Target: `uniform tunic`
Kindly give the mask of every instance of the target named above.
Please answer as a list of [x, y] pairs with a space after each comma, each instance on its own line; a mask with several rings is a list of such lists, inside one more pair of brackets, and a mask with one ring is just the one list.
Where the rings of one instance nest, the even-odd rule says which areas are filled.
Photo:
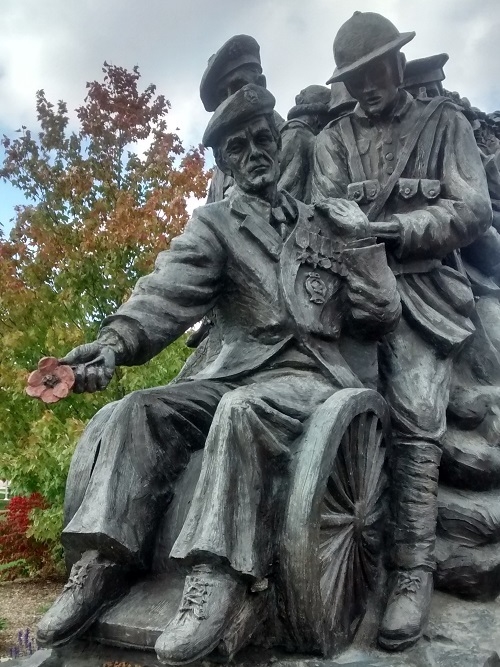
[[[486, 231], [491, 222], [491, 208], [484, 171], [470, 125], [463, 115], [451, 104], [444, 103], [427, 122], [398, 182], [377, 220], [396, 222], [398, 229], [397, 239], [386, 243], [389, 264], [394, 271], [403, 307], [403, 320], [399, 328], [388, 341], [385, 369], [388, 375], [386, 391], [397, 430], [407, 436], [440, 441], [445, 429], [445, 411], [448, 394], [450, 364], [446, 360], [472, 335], [474, 328], [469, 317], [473, 310], [473, 297], [467, 278], [460, 270], [453, 252], [473, 241]], [[312, 184], [312, 200], [316, 201], [328, 197], [354, 198], [365, 211], [392, 174], [406, 140], [425, 109], [427, 101], [414, 98], [402, 91], [391, 119], [383, 121], [370, 118], [358, 106], [352, 114], [330, 125], [317, 137]]]

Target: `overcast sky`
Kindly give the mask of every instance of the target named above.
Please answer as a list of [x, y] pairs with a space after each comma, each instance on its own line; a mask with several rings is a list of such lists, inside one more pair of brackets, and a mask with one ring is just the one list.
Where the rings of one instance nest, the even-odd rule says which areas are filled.
[[[171, 129], [178, 127], [185, 144], [199, 143], [209, 117], [198, 98], [199, 82], [209, 57], [233, 34], [244, 33], [254, 36], [261, 45], [261, 57], [269, 88], [277, 98], [277, 109], [284, 117], [294, 102], [294, 96], [306, 85], [325, 82], [333, 70], [332, 41], [339, 27], [355, 10], [380, 12], [393, 21], [400, 31], [416, 30], [417, 36], [404, 49], [408, 60], [445, 51], [451, 56], [446, 68], [446, 87], [468, 97], [473, 104], [489, 112], [500, 108], [500, 0], [333, 0], [0, 0], [0, 133], [10, 134], [23, 123], [36, 130], [34, 115], [35, 92], [42, 87], [50, 100], [64, 99], [71, 110], [81, 104], [85, 94], [85, 81], [100, 79], [103, 60], [129, 68], [139, 64], [144, 84], [153, 83], [172, 102]], [[19, 201], [19, 195], [7, 186], [0, 184], [0, 222], [7, 227], [13, 204]]]

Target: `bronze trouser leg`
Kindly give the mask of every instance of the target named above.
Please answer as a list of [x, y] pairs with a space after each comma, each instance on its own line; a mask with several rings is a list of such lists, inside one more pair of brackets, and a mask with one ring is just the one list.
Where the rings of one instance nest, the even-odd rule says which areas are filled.
[[159, 517], [170, 498], [173, 484], [188, 462], [191, 452], [203, 447], [215, 412], [221, 398], [233, 385], [215, 381], [193, 381], [157, 388], [137, 391], [100, 411], [87, 426], [75, 453], [68, 478], [65, 514], [66, 523], [62, 536], [63, 545], [71, 555], [69, 561], [78, 558], [80, 553], [93, 549], [114, 560], [147, 566], [148, 555]]
[[237, 572], [257, 578], [266, 577], [270, 572], [275, 554], [276, 537], [285, 502], [290, 452], [302, 431], [302, 423], [337, 389], [318, 372], [286, 369], [282, 371], [265, 371], [255, 375], [251, 383], [225, 394], [219, 405], [205, 446], [201, 473], [187, 518], [170, 554], [177, 558], [188, 558], [195, 562], [207, 562], [216, 557], [225, 561]]
[[409, 569], [419, 567], [434, 568], [434, 549], [437, 514], [437, 489], [439, 465], [441, 455], [440, 444], [446, 430], [446, 409], [448, 405], [452, 363], [452, 357], [444, 358], [411, 327], [403, 318], [396, 331], [387, 337], [383, 346], [381, 364], [385, 395], [391, 411], [393, 441], [389, 451], [390, 477], [390, 491], [392, 518], [391, 561], [394, 568]]
[[393, 447], [391, 451], [390, 469], [391, 483], [392, 532], [390, 549], [391, 563], [394, 568], [409, 569], [418, 568], [435, 569], [434, 549], [437, 515], [437, 499], [439, 463], [441, 456], [441, 450], [435, 443], [420, 441], [411, 441], [405, 442], [400, 440]]

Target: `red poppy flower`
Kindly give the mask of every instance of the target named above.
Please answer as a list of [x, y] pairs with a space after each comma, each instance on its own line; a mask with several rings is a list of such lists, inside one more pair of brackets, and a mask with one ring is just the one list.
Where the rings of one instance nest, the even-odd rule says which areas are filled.
[[60, 364], [57, 358], [51, 357], [43, 357], [38, 364], [38, 369], [30, 374], [28, 378], [28, 385], [25, 392], [30, 396], [39, 398], [45, 403], [54, 403], [67, 396], [70, 392], [74, 384], [75, 380], [74, 374], [70, 366]]

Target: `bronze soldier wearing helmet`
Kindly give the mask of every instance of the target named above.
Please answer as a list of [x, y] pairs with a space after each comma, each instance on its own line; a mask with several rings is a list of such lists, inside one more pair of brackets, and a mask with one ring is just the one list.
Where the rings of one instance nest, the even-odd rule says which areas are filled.
[[415, 99], [402, 88], [405, 59], [399, 50], [415, 36], [414, 32], [400, 33], [390, 21], [378, 14], [357, 12], [339, 30], [333, 45], [337, 68], [328, 83], [342, 80], [358, 104], [352, 113], [325, 129], [317, 138], [312, 187], [313, 201], [344, 196], [357, 201], [369, 220], [372, 233], [385, 242], [389, 264], [395, 274], [404, 312], [398, 328], [386, 337], [382, 356], [383, 388], [391, 410], [393, 439], [389, 455], [392, 502], [391, 568], [387, 605], [379, 633], [379, 643], [388, 650], [402, 650], [419, 639], [428, 613], [433, 587], [434, 555], [437, 509], [437, 482], [453, 358], [475, 329], [470, 319], [475, 303], [467, 278], [459, 271], [455, 251], [477, 239], [491, 224], [491, 209], [485, 175], [470, 125], [458, 109], [443, 97]]

